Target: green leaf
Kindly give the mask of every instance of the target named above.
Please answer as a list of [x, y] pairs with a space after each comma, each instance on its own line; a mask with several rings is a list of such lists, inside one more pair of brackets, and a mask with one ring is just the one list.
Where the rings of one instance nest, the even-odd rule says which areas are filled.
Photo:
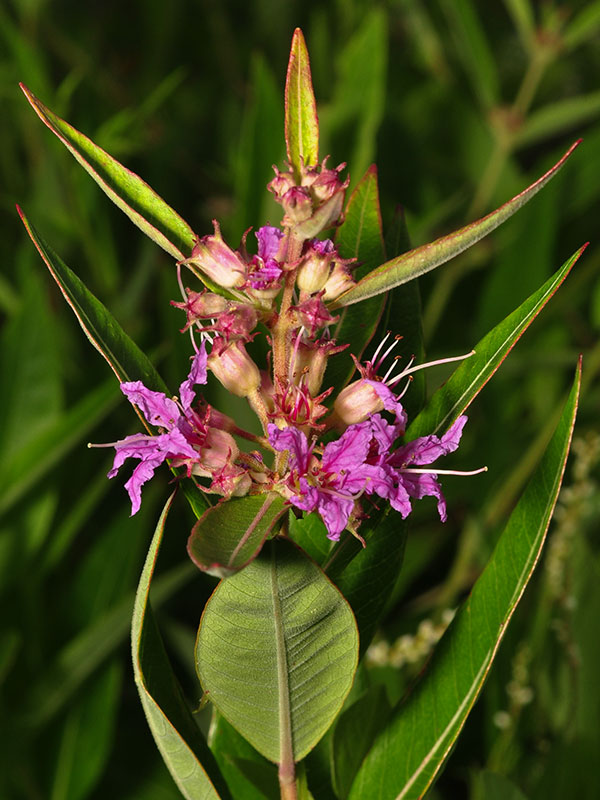
[[275, 493], [228, 499], [207, 510], [194, 526], [188, 541], [188, 554], [199, 569], [221, 578], [229, 577], [244, 567], [257, 556], [264, 542], [285, 510], [283, 497]]
[[580, 386], [581, 368], [579, 363], [572, 389], [553, 437], [542, 460], [508, 522], [489, 562], [434, 652], [428, 670], [379, 736], [364, 762], [353, 784], [350, 797], [365, 800], [377, 798], [420, 798], [427, 791], [456, 740], [472, 707], [480, 692], [507, 626], [537, 564], [561, 483], [574, 425]]
[[236, 731], [215, 708], [210, 728], [209, 743], [221, 770], [234, 797], [246, 800], [278, 800], [280, 795], [277, 771], [273, 764], [265, 759]]
[[435, 393], [426, 407], [415, 419], [406, 432], [407, 439], [411, 440], [423, 435], [432, 433], [439, 434], [445, 431], [456, 418], [465, 410], [498, 368], [519, 339], [560, 286], [585, 248], [579, 250], [545, 283], [520, 306], [487, 334], [474, 348], [475, 354], [464, 361], [455, 371], [449, 380]]
[[173, 672], [149, 604], [148, 596], [167, 516], [173, 500], [174, 493], [166, 503], [156, 528], [142, 572], [135, 599], [131, 633], [133, 663], [135, 680], [147, 720], [157, 746], [175, 782], [186, 800], [206, 800], [229, 796], [215, 761], [183, 697], [181, 689]]
[[168, 389], [147, 357], [127, 335], [109, 311], [87, 288], [77, 276], [46, 243], [27, 218], [21, 209], [16, 207], [28, 233], [66, 300], [75, 314], [84, 332], [91, 343], [106, 360], [120, 382], [141, 380], [148, 389], [168, 393]]
[[343, 800], [348, 796], [354, 778], [376, 735], [388, 720], [391, 710], [385, 687], [380, 684], [370, 688], [354, 703], [341, 714], [335, 726], [332, 743], [332, 767], [334, 787], [337, 797]]
[[38, 116], [59, 139], [108, 196], [143, 232], [177, 260], [185, 258], [194, 246], [195, 236], [189, 225], [136, 174], [127, 169], [89, 139], [55, 114], [38, 100], [25, 85], [20, 84], [21, 88]]
[[319, 134], [318, 120], [310, 68], [309, 58], [303, 34], [299, 27], [295, 29], [292, 41], [288, 66], [285, 90], [285, 136], [288, 161], [298, 179], [302, 165], [314, 165], [318, 164]]
[[[344, 258], [357, 258], [359, 265], [357, 272], [360, 277], [376, 267], [385, 257], [377, 180], [377, 166], [371, 165], [352, 193], [345, 212], [345, 218], [336, 235], [336, 242], [340, 255]], [[341, 309], [338, 321], [332, 329], [332, 337], [341, 343], [349, 343], [349, 349], [329, 359], [324, 382], [325, 387], [334, 386], [339, 391], [348, 383], [355, 369], [350, 353], [360, 359], [376, 329], [385, 305], [385, 298], [375, 296], [359, 307], [348, 307]]]
[[525, 190], [497, 209], [479, 220], [435, 241], [412, 250], [389, 261], [372, 271], [330, 305], [333, 309], [359, 302], [365, 299], [385, 292], [427, 272], [444, 263], [476, 243], [506, 220], [528, 201], [555, 175], [578, 145], [578, 140], [551, 169]]
[[364, 654], [374, 635], [402, 566], [407, 527], [399, 514], [387, 507], [383, 513], [376, 509], [370, 510], [370, 517], [362, 523], [360, 531], [366, 542], [366, 547], [362, 547], [356, 538], [349, 533], [338, 544], [325, 568], [327, 573], [348, 601], [355, 615], [360, 635], [360, 655]]
[[331, 725], [351, 687], [358, 657], [358, 636], [352, 612], [343, 597], [318, 567], [306, 555], [287, 540], [276, 539], [266, 544], [261, 553], [248, 567], [227, 580], [221, 582], [206, 605], [199, 629], [196, 652], [197, 669], [204, 690], [220, 712], [263, 756], [277, 763], [301, 760], [311, 750]]
[[517, 147], [527, 146], [556, 136], [566, 130], [580, 126], [591, 120], [595, 119], [600, 113], [600, 90], [589, 94], [573, 97], [549, 104], [530, 113], [523, 125], [516, 134], [514, 141]]

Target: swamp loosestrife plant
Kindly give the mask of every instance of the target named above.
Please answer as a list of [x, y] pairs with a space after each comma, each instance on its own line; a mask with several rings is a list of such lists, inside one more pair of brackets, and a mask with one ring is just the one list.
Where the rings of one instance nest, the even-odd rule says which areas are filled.
[[[301, 31], [293, 36], [285, 92], [286, 165], [267, 186], [283, 209], [282, 223], [247, 231], [236, 250], [225, 241], [216, 220], [212, 234], [200, 236], [142, 181], [22, 88], [36, 112], [120, 208], [175, 259], [181, 297], [171, 303], [183, 314], [182, 333], [190, 338], [191, 367], [176, 396], [170, 394], [152, 366], [106, 310], [44, 242], [21, 211], [27, 229], [90, 339], [116, 372], [122, 391], [137, 411], [147, 430], [101, 446], [115, 449], [110, 479], [131, 459], [133, 468], [125, 483], [134, 515], [142, 503], [142, 487], [165, 461], [175, 473], [198, 518], [187, 543], [190, 557], [199, 568], [222, 579], [202, 612], [195, 653], [199, 680], [214, 709], [213, 729], [207, 744], [185, 704], [171, 704], [179, 689], [149, 622], [148, 592], [171, 498], [157, 526], [137, 593], [132, 630], [134, 668], [140, 696], [159, 749], [184, 797], [244, 797], [249, 781], [271, 797], [275, 781], [283, 798], [307, 797], [312, 777], [303, 760], [333, 726], [331, 792], [345, 798], [392, 797], [421, 797], [438, 772], [480, 690], [504, 630], [537, 560], [560, 484], [575, 415], [579, 373], [551, 444], [464, 608], [457, 613], [416, 690], [375, 726], [366, 741], [354, 741], [351, 713], [358, 689], [349, 697], [360, 653], [365, 652], [398, 575], [405, 533], [402, 522], [412, 511], [412, 501], [433, 496], [442, 523], [448, 514], [439, 476], [482, 473], [485, 467], [462, 473], [446, 467], [444, 458], [457, 449], [468, 417], [463, 413], [567, 274], [579, 253], [469, 352], [430, 363], [462, 362], [450, 379], [412, 420], [402, 402], [416, 372], [430, 365], [396, 354], [404, 336], [419, 349], [416, 331], [384, 330], [384, 309], [396, 297], [414, 305], [418, 300], [413, 280], [478, 241], [528, 201], [560, 168], [573, 148], [538, 181], [489, 215], [442, 239], [408, 252], [384, 258], [375, 169], [369, 169], [347, 200], [349, 180], [343, 163], [333, 169], [318, 153], [318, 121], [307, 52]], [[245, 398], [257, 416], [259, 433], [248, 431], [203, 399], [198, 388], [214, 378], [231, 394]], [[257, 338], [266, 343], [267, 357], [262, 363], [254, 356]], [[442, 713], [426, 713], [437, 695], [445, 698]], [[494, 575], [511, 563], [498, 595]], [[262, 764], [264, 758], [278, 765], [277, 775]], [[351, 313], [357, 303], [365, 304], [362, 317]], [[348, 370], [331, 367], [347, 358]], [[254, 748], [239, 751], [244, 738]]]

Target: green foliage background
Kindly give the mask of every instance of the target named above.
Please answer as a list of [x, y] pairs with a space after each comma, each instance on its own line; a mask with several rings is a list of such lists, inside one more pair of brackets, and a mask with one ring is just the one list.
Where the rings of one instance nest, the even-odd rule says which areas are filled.
[[[132, 679], [127, 640], [133, 593], [150, 536], [169, 488], [167, 470], [146, 489], [142, 511], [132, 520], [121, 481], [106, 481], [110, 451], [88, 451], [86, 441], [113, 441], [138, 428], [107, 367], [89, 346], [18, 221], [13, 203], [21, 204], [48, 240], [152, 358], [171, 387], [186, 373], [188, 341], [176, 333], [182, 318], [168, 304], [178, 294], [171, 260], [130, 224], [36, 119], [16, 84], [23, 80], [41, 100], [146, 179], [202, 235], [216, 216], [233, 243], [248, 226], [280, 219], [264, 186], [284, 154], [282, 94], [290, 38], [297, 24], [307, 35], [322, 129], [322, 153], [348, 163], [354, 184], [373, 160], [378, 164], [385, 224], [402, 204], [413, 246], [421, 244], [496, 207], [540, 176], [581, 135], [585, 140], [558, 176], [535, 199], [488, 239], [421, 280], [428, 357], [462, 353], [533, 291], [588, 238], [593, 242], [569, 279], [472, 408], [457, 467], [490, 466], [486, 476], [445, 481], [451, 519], [440, 526], [431, 501], [417, 504], [404, 563], [381, 637], [390, 644], [408, 635], [362, 672], [361, 681], [383, 683], [392, 701], [402, 694], [423, 662], [428, 634], [469, 590], [551, 433], [579, 352], [584, 352], [584, 385], [575, 450], [544, 560], [518, 611], [485, 690], [432, 796], [507, 797], [519, 787], [527, 798], [597, 797], [600, 792], [595, 760], [600, 744], [599, 627], [600, 605], [598, 380], [600, 311], [599, 251], [596, 245], [600, 191], [600, 3], [450, 0], [228, 2], [179, 0], [75, 5], [65, 0], [10, 0], [0, 7], [0, 185], [2, 189], [0, 301], [0, 453], [0, 798], [161, 800], [178, 796], [149, 735]], [[190, 701], [197, 700], [192, 647], [199, 613], [215, 582], [188, 564], [184, 546], [193, 519], [181, 501], [169, 520], [153, 604]], [[427, 375], [432, 388], [449, 374], [443, 368]], [[228, 408], [240, 420], [247, 413], [241, 401]]]

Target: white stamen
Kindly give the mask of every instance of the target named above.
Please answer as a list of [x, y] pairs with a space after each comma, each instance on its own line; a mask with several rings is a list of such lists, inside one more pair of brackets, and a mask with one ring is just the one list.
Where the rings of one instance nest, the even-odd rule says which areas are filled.
[[396, 336], [393, 342], [387, 349], [376, 364], [372, 364], [376, 370], [382, 362], [383, 363], [389, 354], [398, 344], [402, 337]]
[[488, 471], [488, 467], [486, 466], [475, 470], [469, 471], [446, 470], [442, 469], [432, 469], [410, 468], [400, 468], [401, 472], [421, 474], [431, 474], [436, 475], [441, 474], [450, 475], [469, 476], [482, 473]]
[[374, 365], [377, 359], [377, 357], [383, 346], [391, 334], [391, 331], [388, 331], [378, 346], [372, 358], [370, 363]]
[[382, 380], [383, 383], [387, 384], [391, 388], [393, 384], [399, 381], [403, 377], [408, 374], [409, 369], [415, 360], [415, 355], [410, 360], [407, 365], [397, 377], [392, 379], [388, 379], [390, 375], [393, 371], [397, 365], [397, 361], [398, 357], [395, 359]]
[[407, 367], [398, 377], [394, 379], [396, 382], [405, 376], [422, 369], [437, 365], [459, 361], [464, 360], [475, 354], [474, 349], [468, 353], [463, 355], [441, 359], [430, 362], [423, 363], [409, 369], [410, 366], [414, 360], [413, 358]]

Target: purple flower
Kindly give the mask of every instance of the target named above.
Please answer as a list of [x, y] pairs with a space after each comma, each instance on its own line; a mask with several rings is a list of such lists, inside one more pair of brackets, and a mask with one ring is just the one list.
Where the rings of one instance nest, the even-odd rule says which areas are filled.
[[207, 383], [207, 353], [203, 342], [192, 361], [188, 377], [179, 388], [180, 405], [174, 400], [166, 397], [164, 393], [148, 390], [141, 381], [121, 383], [121, 390], [131, 403], [137, 406], [149, 424], [165, 430], [158, 435], [134, 434], [114, 443], [116, 452], [112, 468], [108, 474], [109, 479], [115, 477], [124, 461], [129, 458], [137, 458], [140, 462], [134, 469], [132, 475], [125, 485], [132, 503], [132, 516], [139, 510], [141, 502], [141, 487], [154, 475], [154, 470], [168, 458], [191, 462], [199, 460], [199, 453], [192, 445], [203, 440], [205, 432], [200, 421], [191, 409], [191, 404], [195, 398], [194, 385]]
[[349, 521], [361, 494], [375, 495], [388, 500], [404, 519], [411, 511], [411, 498], [436, 497], [441, 520], [446, 521], [446, 505], [437, 477], [438, 472], [452, 472], [447, 470], [422, 469], [421, 465], [429, 465], [439, 458], [457, 449], [467, 416], [461, 416], [441, 438], [434, 435], [422, 437], [396, 449], [392, 449], [399, 436], [403, 433], [403, 425], [396, 422], [390, 423], [379, 414], [374, 414], [367, 420], [357, 424], [349, 425], [341, 437], [325, 446], [320, 461], [313, 452], [314, 445], [310, 445], [304, 433], [295, 427], [280, 429], [274, 424], [269, 425], [269, 441], [276, 451], [289, 451], [288, 471], [282, 480], [289, 494], [289, 501], [299, 509], [320, 514], [328, 530], [328, 538], [337, 540]]
[[326, 444], [320, 463], [312, 453], [313, 447], [309, 445], [305, 434], [297, 428], [289, 427], [282, 429], [273, 424], [269, 425], [269, 441], [278, 452], [289, 451], [290, 456], [289, 471], [286, 482], [287, 487], [291, 494], [290, 502], [298, 508], [309, 512], [316, 511], [321, 515], [328, 531], [328, 539], [337, 540], [347, 524], [354, 508], [357, 497], [363, 492], [370, 481], [385, 479], [384, 471], [378, 466], [366, 462], [372, 437], [369, 424], [349, 426], [339, 440]]
[[435, 435], [420, 437], [393, 451], [383, 458], [384, 467], [396, 485], [388, 496], [392, 506], [405, 518], [411, 511], [410, 498], [420, 499], [425, 496], [437, 497], [437, 506], [441, 521], [445, 522], [447, 517], [446, 504], [435, 469], [420, 469], [421, 466], [431, 464], [439, 458], [457, 450], [467, 417], [463, 415], [459, 417], [444, 435], [440, 438]]
[[248, 284], [254, 289], [262, 290], [274, 288], [283, 273], [278, 258], [281, 241], [283, 237], [283, 231], [278, 228], [270, 226], [263, 226], [256, 233], [258, 244], [258, 254], [251, 260], [251, 270], [248, 276]]

